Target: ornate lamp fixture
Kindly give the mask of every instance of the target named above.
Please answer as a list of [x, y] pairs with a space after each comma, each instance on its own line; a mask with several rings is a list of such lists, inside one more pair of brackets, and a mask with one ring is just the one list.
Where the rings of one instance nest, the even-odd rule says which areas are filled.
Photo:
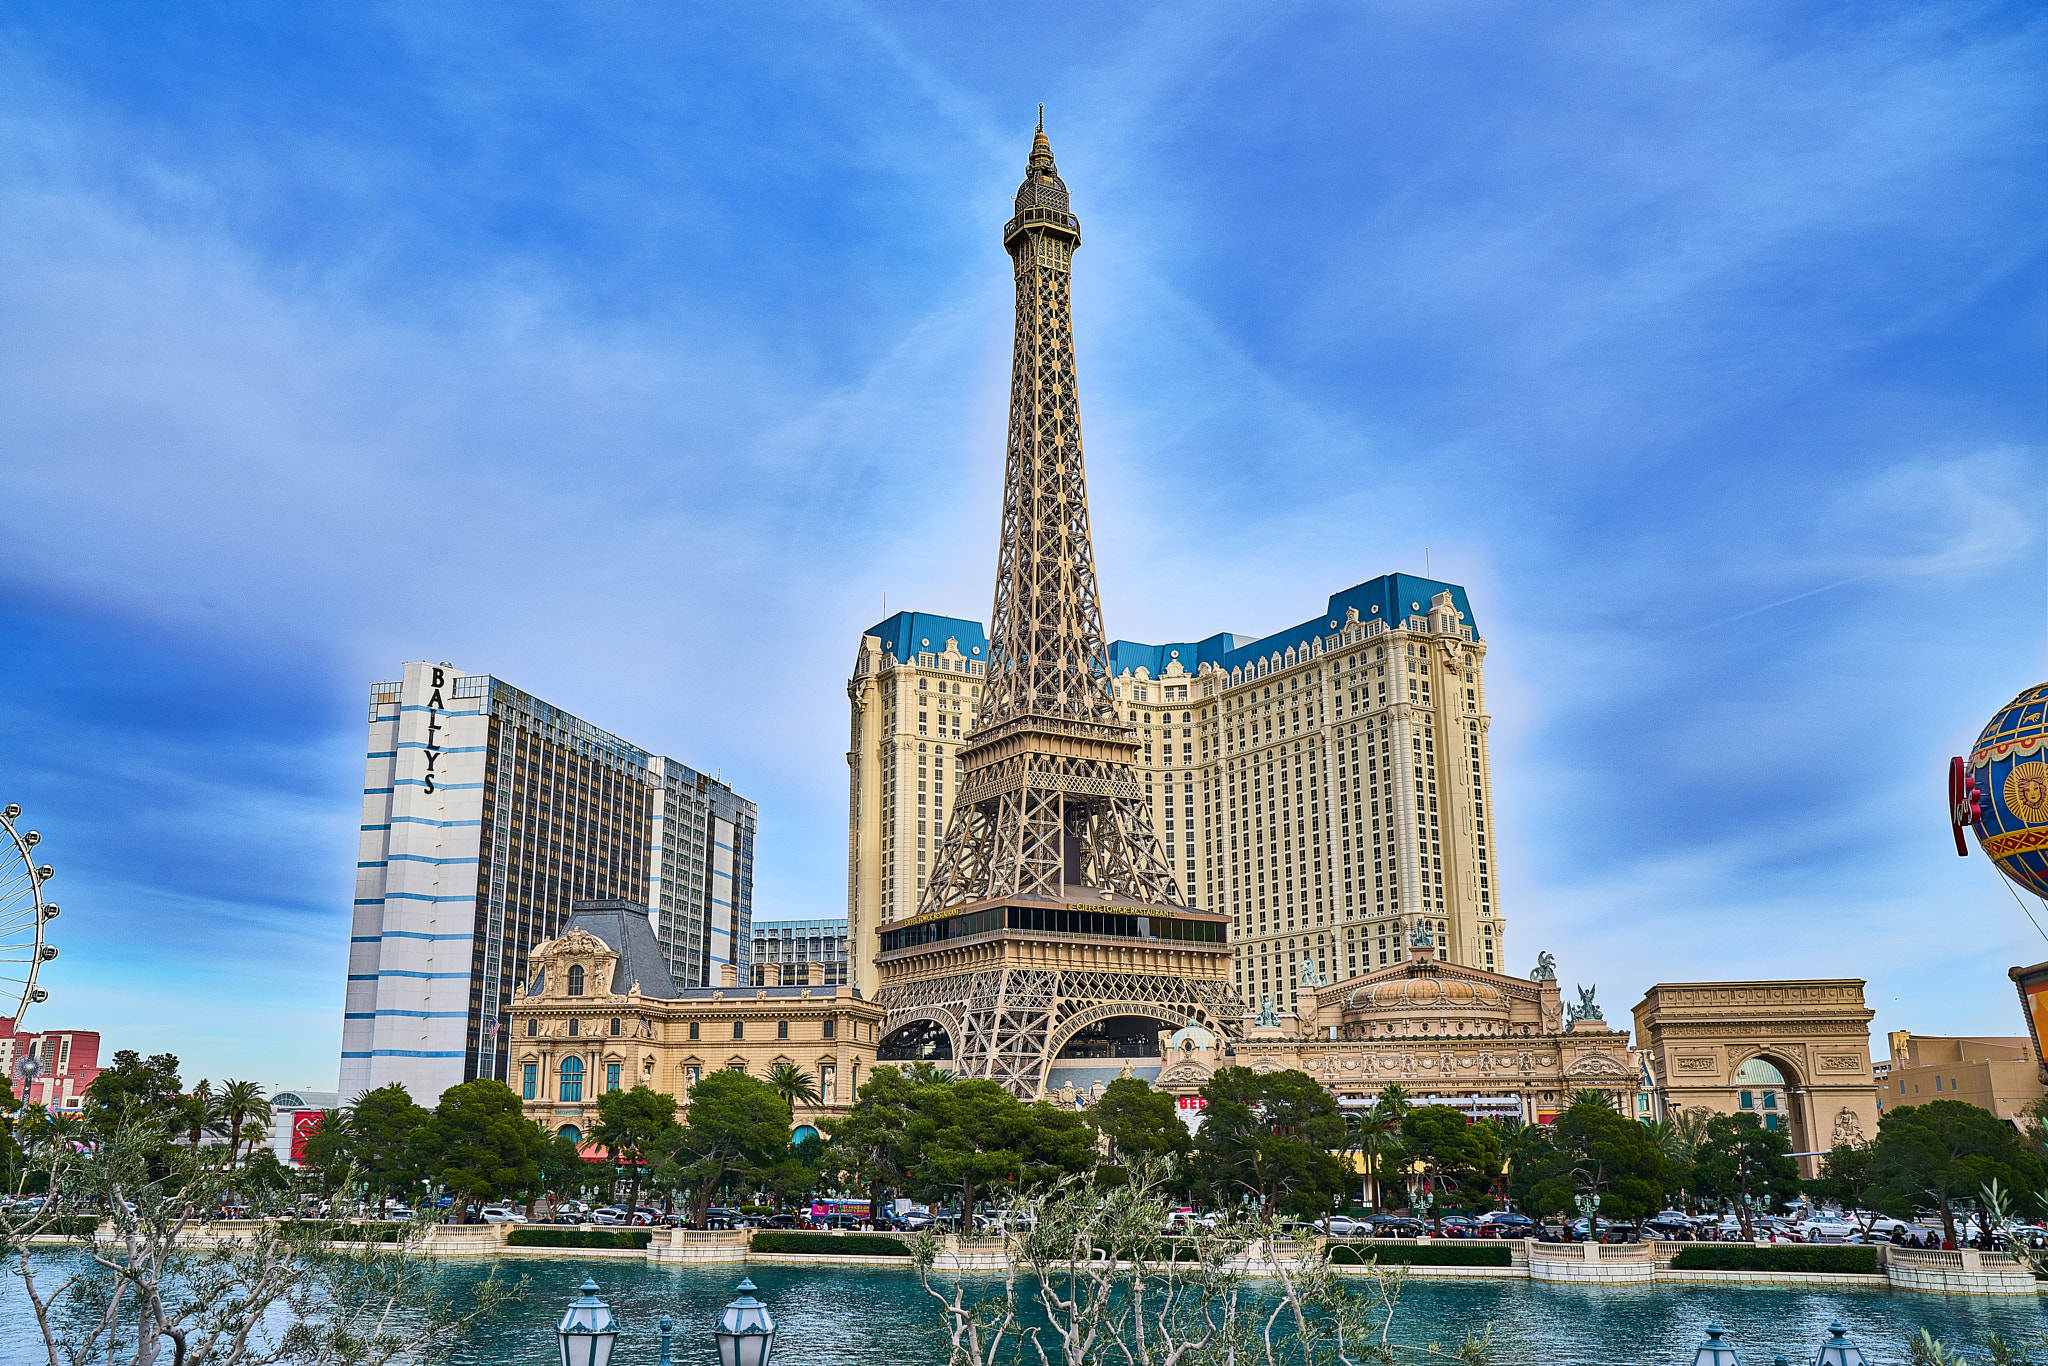
[[774, 1344], [775, 1324], [765, 1304], [753, 1297], [756, 1288], [750, 1279], [743, 1279], [738, 1286], [741, 1295], [725, 1307], [715, 1334], [722, 1366], [767, 1366]]
[[619, 1333], [607, 1303], [596, 1297], [598, 1287], [593, 1279], [587, 1278], [581, 1289], [580, 1297], [572, 1302], [557, 1329], [561, 1366], [608, 1366]]

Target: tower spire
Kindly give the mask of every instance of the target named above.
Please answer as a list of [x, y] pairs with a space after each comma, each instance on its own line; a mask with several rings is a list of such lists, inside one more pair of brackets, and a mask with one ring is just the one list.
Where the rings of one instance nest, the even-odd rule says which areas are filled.
[[1107, 648], [1092, 551], [1071, 320], [1071, 267], [1081, 234], [1042, 127], [1042, 122], [1002, 240], [1014, 263], [1016, 325], [1001, 529], [987, 677], [979, 723], [960, 752], [965, 777], [920, 911], [1002, 896], [1068, 897], [1088, 890], [1151, 904], [1181, 905], [1181, 894], [1161, 851], [1132, 763], [1138, 752], [1135, 729], [1123, 722], [1109, 693]]

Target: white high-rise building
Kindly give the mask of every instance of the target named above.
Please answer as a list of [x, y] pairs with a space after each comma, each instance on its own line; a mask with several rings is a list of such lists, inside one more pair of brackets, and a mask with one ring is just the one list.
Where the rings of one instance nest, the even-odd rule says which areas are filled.
[[725, 785], [679, 762], [650, 753], [488, 675], [469, 675], [451, 665], [414, 662], [397, 682], [373, 684], [339, 1087], [344, 1098], [396, 1081], [429, 1107], [446, 1088], [481, 1076], [503, 1080], [510, 1043], [501, 1022], [531, 945], [559, 934], [577, 903], [606, 900], [644, 905], [675, 982], [696, 987], [750, 979], [752, 870], [757, 808]]

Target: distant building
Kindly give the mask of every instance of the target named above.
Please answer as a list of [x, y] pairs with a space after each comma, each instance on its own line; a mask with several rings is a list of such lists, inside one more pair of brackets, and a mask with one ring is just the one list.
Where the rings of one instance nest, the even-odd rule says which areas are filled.
[[645, 1084], [686, 1104], [690, 1089], [712, 1071], [740, 1070], [765, 1079], [778, 1064], [791, 1063], [807, 1074], [819, 1092], [818, 1102], [796, 1104], [791, 1136], [800, 1142], [826, 1116], [845, 1113], [874, 1059], [882, 1010], [845, 985], [738, 987], [730, 974], [719, 987], [685, 987], [672, 982], [644, 915], [621, 908], [579, 908], [563, 935], [531, 947], [529, 978], [510, 1004], [512, 1081], [528, 1116], [550, 1131], [581, 1139], [597, 1121], [601, 1094]]
[[1924, 1036], [1907, 1031], [1891, 1031], [1887, 1036], [1892, 1056], [1882, 1095], [1886, 1108], [1923, 1104], [1936, 1099], [1959, 1100], [1989, 1111], [2021, 1130], [2025, 1129], [2028, 1108], [2048, 1092], [2039, 1079], [2038, 1062], [2030, 1040], [2024, 1036], [1970, 1037]]
[[849, 983], [847, 947], [848, 922], [842, 918], [760, 921], [754, 923], [752, 962], [752, 986], [837, 986]]
[[679, 983], [706, 985], [748, 964], [756, 808], [729, 787], [673, 759], [657, 756], [490, 676], [414, 661], [398, 681], [372, 685], [339, 1090], [346, 1097], [396, 1081], [429, 1107], [447, 1087], [481, 1077], [505, 1079], [509, 1045], [503, 1021], [529, 945], [561, 933], [575, 901], [620, 897], [645, 906], [668, 972]]
[[301, 1165], [301, 1149], [305, 1138], [313, 1132], [322, 1112], [340, 1107], [341, 1098], [336, 1092], [305, 1090], [283, 1090], [268, 1098], [272, 1109], [272, 1133], [271, 1150], [280, 1163], [294, 1166]]
[[18, 1102], [43, 1106], [54, 1112], [74, 1112], [82, 1109], [87, 1088], [100, 1073], [99, 1058], [101, 1036], [97, 1031], [61, 1030], [15, 1033], [13, 1019], [0, 1018], [0, 1071], [5, 1074]]

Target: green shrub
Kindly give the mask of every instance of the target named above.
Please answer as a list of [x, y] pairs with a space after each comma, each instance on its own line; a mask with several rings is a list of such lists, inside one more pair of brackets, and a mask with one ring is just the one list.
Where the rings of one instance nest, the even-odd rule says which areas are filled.
[[406, 1225], [387, 1223], [369, 1224], [337, 1224], [327, 1231], [329, 1241], [340, 1242], [399, 1242], [406, 1229]]
[[94, 1216], [53, 1217], [40, 1223], [32, 1216], [24, 1216], [19, 1220], [18, 1227], [20, 1231], [40, 1235], [84, 1239], [90, 1237], [98, 1227], [100, 1221]]
[[605, 1228], [581, 1229], [565, 1227], [516, 1227], [506, 1240], [512, 1246], [644, 1250], [651, 1241], [654, 1232], [649, 1229], [615, 1229]]
[[1770, 1271], [1877, 1275], [1876, 1248], [1865, 1246], [1818, 1246], [1778, 1245], [1758, 1247], [1706, 1244], [1682, 1247], [1671, 1261], [1674, 1270]]
[[1371, 1260], [1384, 1265], [1440, 1266], [1479, 1266], [1506, 1267], [1512, 1264], [1511, 1249], [1504, 1244], [1484, 1245], [1412, 1245], [1373, 1241], [1360, 1243], [1331, 1243], [1327, 1249], [1332, 1264], [1355, 1265]]
[[839, 1235], [801, 1232], [757, 1231], [752, 1237], [751, 1250], [755, 1252], [819, 1255], [837, 1255], [907, 1257], [910, 1250], [904, 1241], [890, 1236], [871, 1234], [851, 1234]]

